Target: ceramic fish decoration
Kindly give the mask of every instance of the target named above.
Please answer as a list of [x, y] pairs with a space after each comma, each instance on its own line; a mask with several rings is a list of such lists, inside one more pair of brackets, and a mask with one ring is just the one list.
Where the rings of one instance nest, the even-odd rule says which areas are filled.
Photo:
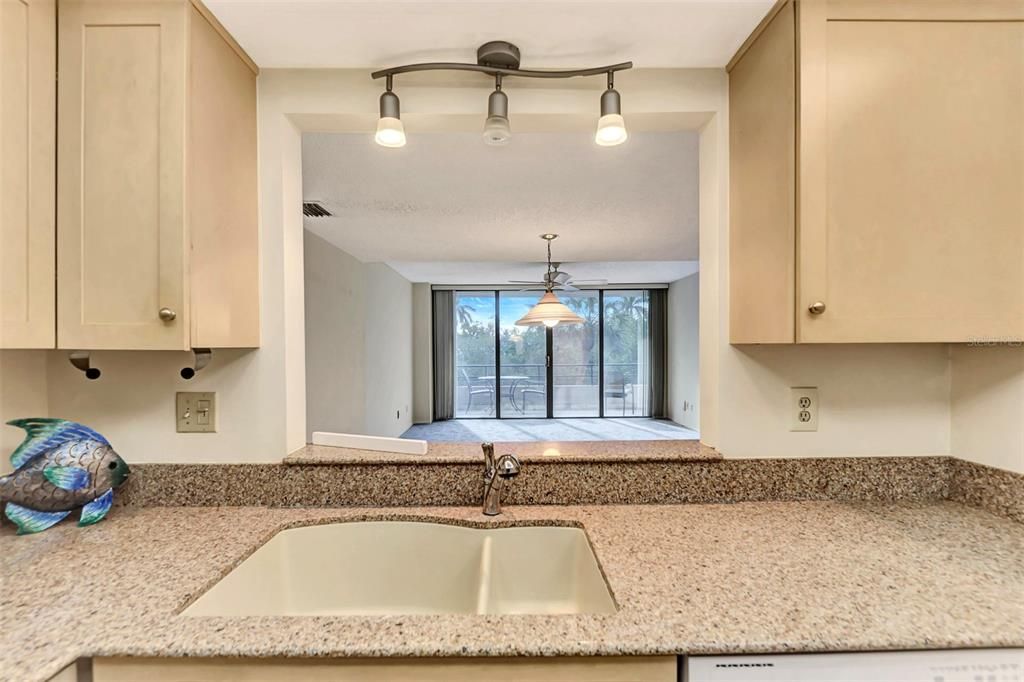
[[78, 525], [86, 526], [101, 521], [112, 505], [113, 489], [123, 484], [131, 471], [102, 435], [84, 425], [62, 419], [30, 418], [6, 422], [27, 431], [26, 438], [10, 457], [14, 472], [0, 478], [0, 504], [5, 503], [5, 516], [17, 525], [19, 535], [43, 531], [62, 520], [78, 507], [82, 507]]

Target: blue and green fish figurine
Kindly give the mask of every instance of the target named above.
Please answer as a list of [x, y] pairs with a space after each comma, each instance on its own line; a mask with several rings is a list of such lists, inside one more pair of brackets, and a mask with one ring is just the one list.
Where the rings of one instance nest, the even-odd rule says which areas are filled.
[[43, 531], [62, 520], [78, 507], [82, 507], [78, 525], [87, 526], [102, 520], [111, 507], [114, 489], [122, 484], [130, 473], [129, 467], [102, 435], [84, 425], [62, 419], [30, 418], [6, 422], [26, 431], [27, 437], [10, 456], [14, 472], [0, 478], [0, 504], [5, 503], [4, 515], [18, 526], [18, 535]]

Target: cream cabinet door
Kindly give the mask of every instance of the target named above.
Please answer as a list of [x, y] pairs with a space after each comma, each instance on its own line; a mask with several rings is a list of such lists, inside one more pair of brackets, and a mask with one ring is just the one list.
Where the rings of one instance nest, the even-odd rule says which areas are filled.
[[[1006, 20], [958, 20], [957, 12], [990, 8], [997, 15], [1019, 10], [1021, 3], [906, 3], [833, 2], [800, 4], [800, 149], [797, 325], [800, 342], [959, 342], [1024, 338], [1024, 22]], [[809, 309], [819, 301], [825, 310], [814, 315]]]
[[0, 348], [53, 348], [55, 331], [54, 250], [55, 231], [54, 192], [55, 170], [56, 24], [55, 0], [0, 0]]
[[184, 199], [187, 4], [154, 0], [61, 0], [59, 18], [57, 261], [58, 281], [58, 345], [62, 348], [105, 349], [187, 349], [189, 345], [187, 246]]
[[427, 682], [611, 682], [674, 682], [678, 679], [676, 655], [656, 656], [500, 657], [476, 658], [346, 658], [292, 659], [272, 658], [256, 659], [234, 658], [94, 658], [92, 671], [94, 682], [183, 682], [250, 682], [258, 680], [262, 682]]

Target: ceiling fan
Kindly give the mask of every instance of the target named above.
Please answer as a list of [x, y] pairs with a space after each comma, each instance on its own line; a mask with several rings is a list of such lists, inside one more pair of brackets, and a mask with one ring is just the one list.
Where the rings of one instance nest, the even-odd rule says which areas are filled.
[[[539, 237], [547, 242], [547, 270], [540, 281], [515, 280], [508, 280], [512, 284], [532, 285], [531, 287], [541, 286], [547, 291], [557, 290], [566, 291], [576, 291], [580, 290], [574, 285], [608, 285], [608, 279], [574, 280], [571, 274], [560, 269], [562, 262], [551, 262], [551, 242], [559, 236], [557, 234], [545, 233]], [[522, 289], [526, 291], [530, 289]]]

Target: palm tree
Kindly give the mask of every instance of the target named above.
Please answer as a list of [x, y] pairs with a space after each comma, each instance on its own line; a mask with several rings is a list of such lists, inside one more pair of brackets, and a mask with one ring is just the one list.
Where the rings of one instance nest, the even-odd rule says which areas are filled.
[[616, 313], [625, 316], [629, 318], [642, 320], [645, 319], [647, 312], [646, 297], [642, 295], [638, 296], [631, 295], [627, 295], [619, 298], [610, 305]]
[[456, 305], [456, 315], [459, 326], [465, 331], [473, 324], [472, 315], [473, 310], [470, 306], [463, 304]]
[[563, 300], [568, 307], [586, 320], [588, 324], [592, 324], [596, 322], [598, 313], [598, 300], [597, 296], [565, 296]]

